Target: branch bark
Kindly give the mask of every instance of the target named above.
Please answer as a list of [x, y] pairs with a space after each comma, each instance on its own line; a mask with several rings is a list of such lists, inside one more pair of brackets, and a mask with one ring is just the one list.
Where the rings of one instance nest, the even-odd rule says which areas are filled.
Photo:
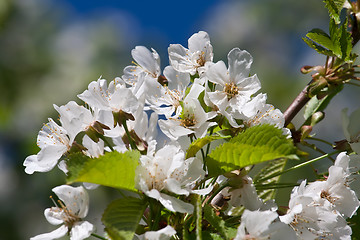
[[284, 127], [286, 127], [293, 119], [297, 114], [305, 105], [310, 99], [310, 98], [308, 95], [308, 91], [307, 91], [309, 83], [299, 94], [290, 105], [286, 110], [284, 113], [285, 122]]

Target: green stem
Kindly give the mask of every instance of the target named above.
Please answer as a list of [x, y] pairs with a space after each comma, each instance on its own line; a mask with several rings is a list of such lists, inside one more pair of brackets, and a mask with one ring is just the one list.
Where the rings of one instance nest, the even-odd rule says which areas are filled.
[[196, 240], [202, 240], [202, 222], [203, 218], [202, 217], [202, 208], [201, 197], [202, 196], [198, 195], [196, 197]]
[[122, 127], [123, 126], [126, 133], [128, 137], [130, 145], [133, 150], [138, 150], [138, 149], [135, 143], [134, 143], [129, 131], [126, 123], [126, 122], [125, 118], [122, 123]]
[[321, 142], [326, 144], [332, 147], [333, 147], [335, 146], [331, 143], [325, 140], [319, 138], [311, 137], [307, 137], [307, 139]]
[[222, 183], [219, 187], [207, 201], [208, 202], [210, 203], [215, 196], [219, 193], [226, 187], [228, 186], [228, 180], [226, 180], [226, 181]]
[[316, 158], [310, 160], [285, 170], [284, 171], [275, 173], [267, 177], [263, 178], [258, 181], [258, 183], [263, 182], [267, 180], [283, 174], [297, 169], [308, 165], [317, 161], [328, 157], [337, 153], [342, 152], [339, 150], [337, 150], [331, 153], [327, 154], [326, 154]]
[[101, 135], [100, 136], [100, 137], [104, 142], [111, 150], [112, 151], [114, 151], [114, 149], [107, 139], [106, 138], [105, 136]]
[[277, 184], [255, 184], [256, 189], [259, 190], [273, 189], [288, 188], [300, 185], [296, 183], [279, 183]]
[[98, 239], [107, 240], [107, 239], [96, 234], [92, 233], [91, 236], [98, 238]]

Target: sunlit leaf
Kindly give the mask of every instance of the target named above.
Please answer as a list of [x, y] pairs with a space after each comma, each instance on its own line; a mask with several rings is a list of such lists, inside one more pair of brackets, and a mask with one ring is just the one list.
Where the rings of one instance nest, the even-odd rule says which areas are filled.
[[271, 160], [292, 157], [296, 150], [291, 140], [286, 138], [282, 133], [282, 130], [271, 125], [259, 125], [248, 129], [235, 137], [228, 142], [221, 145], [212, 151], [209, 155], [207, 161], [210, 176], [215, 176], [237, 169], [247, 166]]
[[79, 153], [70, 155], [67, 164], [69, 172], [67, 180], [68, 183], [79, 182], [88, 182], [116, 188], [121, 188], [135, 191], [135, 170], [137, 166], [140, 155], [139, 151], [128, 151], [124, 153], [114, 152], [106, 153], [98, 158], [90, 158]]

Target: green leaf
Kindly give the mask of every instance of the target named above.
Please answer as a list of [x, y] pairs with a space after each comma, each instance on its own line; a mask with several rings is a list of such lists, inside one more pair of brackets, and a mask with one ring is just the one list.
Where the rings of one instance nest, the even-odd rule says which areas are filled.
[[115, 151], [113, 152], [106, 153], [98, 158], [90, 158], [78, 153], [70, 155], [67, 164], [69, 172], [67, 180], [68, 183], [79, 182], [86, 182], [100, 184], [106, 186], [125, 189], [135, 191], [135, 171], [141, 154], [137, 151], [128, 151], [124, 153], [120, 153]]
[[291, 155], [295, 154], [296, 150], [291, 139], [287, 139], [282, 133], [282, 129], [277, 128], [274, 126], [265, 124], [252, 127], [230, 140], [230, 141], [219, 146], [210, 153], [207, 160], [208, 165], [209, 175], [216, 176], [237, 169], [247, 166], [271, 160], [290, 157]]
[[145, 204], [143, 200], [137, 198], [131, 197], [124, 198], [118, 199], [108, 205], [104, 212], [101, 220], [105, 226], [105, 229], [112, 239], [118, 240], [129, 240], [133, 239], [134, 234], [142, 216], [147, 204]]
[[206, 205], [204, 208], [204, 218], [209, 222], [212, 227], [216, 229], [216, 231], [220, 234], [223, 239], [229, 239], [229, 237], [227, 234], [226, 225], [225, 227], [225, 222], [223, 219], [216, 215], [213, 209], [210, 205]]
[[310, 47], [317, 51], [320, 54], [328, 56], [334, 56], [334, 53], [332, 51], [325, 48], [315, 43], [311, 40], [307, 38], [302, 38], [305, 43]]
[[340, 47], [338, 50], [337, 47], [333, 42], [329, 35], [322, 30], [320, 29], [312, 29], [311, 31], [306, 34], [306, 37], [318, 44], [331, 51], [336, 55], [335, 51], [340, 51]]
[[344, 4], [346, 0], [324, 0], [325, 6], [328, 10], [329, 14], [332, 19], [334, 19], [335, 23], [338, 24], [340, 23], [340, 14]]
[[[287, 159], [281, 159], [277, 160], [268, 162], [265, 166], [261, 168], [260, 172], [255, 175], [253, 179], [254, 183], [255, 184], [256, 184], [263, 179], [267, 178], [272, 175], [276, 173], [282, 172], [285, 168], [287, 161]], [[276, 198], [275, 197], [276, 191], [276, 189], [265, 189], [267, 190], [262, 190], [258, 191], [258, 196], [261, 198], [265, 201]], [[262, 182], [264, 184], [274, 184], [278, 183], [280, 179], [280, 175], [279, 175]]]
[[202, 147], [211, 142], [218, 139], [222, 139], [224, 137], [214, 136], [205, 136], [205, 137], [197, 139], [193, 142], [192, 142], [187, 150], [186, 155], [186, 159], [192, 157], [194, 157], [196, 154]]
[[352, 39], [351, 34], [347, 29], [348, 22], [347, 19], [346, 19], [340, 28], [341, 34], [339, 40], [342, 53], [342, 58], [345, 62], [349, 62], [353, 60], [351, 58], [350, 56], [352, 49]]
[[331, 89], [326, 96], [321, 99], [318, 99], [317, 96], [313, 96], [308, 102], [305, 106], [304, 117], [306, 119], [305, 124], [308, 125], [309, 125], [311, 120], [311, 116], [316, 112], [320, 111], [324, 111], [327, 106], [333, 97], [343, 89], [343, 84], [339, 85], [332, 88]]

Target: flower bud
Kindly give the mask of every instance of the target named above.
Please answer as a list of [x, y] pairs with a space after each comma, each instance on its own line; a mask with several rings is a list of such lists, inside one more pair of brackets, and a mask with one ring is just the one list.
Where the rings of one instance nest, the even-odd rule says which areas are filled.
[[305, 125], [301, 127], [301, 137], [300, 141], [302, 141], [307, 137], [308, 137], [312, 130], [312, 126], [306, 125]]
[[316, 112], [312, 115], [311, 120], [311, 124], [309, 125], [314, 126], [318, 123], [324, 119], [325, 115], [325, 113], [320, 111], [319, 111], [317, 112]]

